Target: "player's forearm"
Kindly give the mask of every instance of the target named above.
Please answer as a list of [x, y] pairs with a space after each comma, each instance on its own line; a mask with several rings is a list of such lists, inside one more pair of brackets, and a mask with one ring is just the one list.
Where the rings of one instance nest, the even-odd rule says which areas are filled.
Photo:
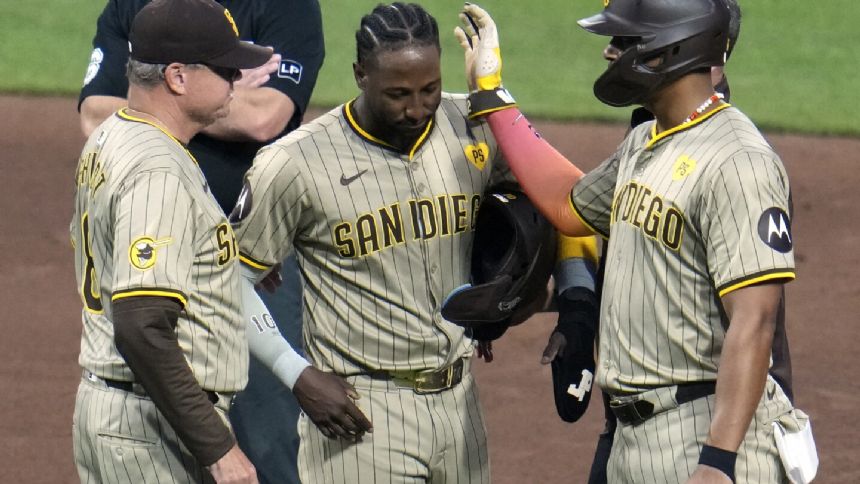
[[80, 106], [80, 123], [83, 134], [87, 137], [106, 119], [112, 114], [121, 108], [127, 105], [127, 99], [111, 96], [88, 96], [82, 102]]
[[281, 92], [269, 87], [249, 88], [238, 87], [234, 92], [234, 97], [230, 104], [230, 111], [228, 115], [205, 128], [203, 132], [212, 137], [226, 141], [252, 141], [263, 142], [271, 140], [280, 134], [285, 128], [295, 112], [295, 105], [289, 97]]
[[558, 230], [567, 235], [590, 235], [591, 231], [583, 225], [573, 212], [569, 201], [570, 191], [584, 173], [580, 170], [544, 140], [540, 136], [517, 108], [510, 108], [490, 114], [487, 119], [502, 152], [516, 178], [529, 198]]
[[734, 335], [726, 340], [721, 358], [721, 363], [718, 375], [715, 408], [707, 443], [712, 446], [731, 451], [736, 452], [745, 435], [762, 394], [765, 383], [769, 362], [769, 352], [772, 339], [761, 333], [756, 334], [750, 331]]
[[[775, 325], [775, 317], [778, 298], [778, 285], [768, 285], [738, 290], [753, 293], [756, 298], [739, 301], [735, 299], [726, 305], [730, 318], [730, 323], [723, 346], [718, 373], [715, 406], [707, 444], [725, 450], [736, 452], [744, 438], [761, 397], [766, 382]], [[733, 295], [724, 296], [724, 302]]]
[[306, 360], [293, 349], [280, 332], [273, 318], [254, 288], [257, 277], [257, 273], [251, 268], [243, 264], [241, 283], [243, 312], [247, 326], [247, 333], [250, 353], [273, 372], [276, 377], [289, 388], [293, 388], [302, 371], [310, 365]]
[[170, 298], [152, 297], [133, 297], [113, 302], [113, 319], [115, 331], [115, 344], [140, 383], [182, 441], [202, 465], [211, 465], [228, 452], [236, 441], [215, 410], [212, 403], [195, 378], [179, 346], [174, 328], [177, 320], [180, 308], [179, 304]]

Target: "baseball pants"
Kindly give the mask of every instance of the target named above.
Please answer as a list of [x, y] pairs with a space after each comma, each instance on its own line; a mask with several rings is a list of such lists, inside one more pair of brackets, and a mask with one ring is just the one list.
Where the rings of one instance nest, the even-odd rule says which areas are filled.
[[301, 439], [299, 454], [299, 476], [304, 484], [327, 483], [367, 484], [372, 483], [434, 483], [487, 484], [491, 482], [485, 428], [475, 382], [470, 372], [465, 370], [462, 381], [450, 389], [436, 393], [418, 394], [409, 388], [399, 387], [389, 381], [362, 376], [348, 378], [362, 397], [356, 402], [373, 424], [373, 433], [367, 433], [359, 443], [329, 439], [323, 435], [304, 413], [299, 420], [299, 432]]
[[[168, 482], [177, 484], [214, 482], [211, 476], [197, 461], [180, 441], [172, 428], [148, 397], [108, 387], [100, 380], [84, 377], [79, 385], [73, 420], [73, 444], [75, 461], [81, 483], [135, 484]], [[220, 398], [216, 409], [225, 422], [231, 398]]]
[[[710, 395], [680, 405], [670, 410], [662, 412], [637, 425], [618, 423], [608, 465], [608, 483], [684, 483], [697, 467], [700, 451], [708, 435], [716, 396]], [[791, 405], [786, 395], [769, 375], [764, 392], [738, 453], [735, 470], [737, 484], [788, 483], [776, 446], [773, 433], [772, 422], [791, 411]]]

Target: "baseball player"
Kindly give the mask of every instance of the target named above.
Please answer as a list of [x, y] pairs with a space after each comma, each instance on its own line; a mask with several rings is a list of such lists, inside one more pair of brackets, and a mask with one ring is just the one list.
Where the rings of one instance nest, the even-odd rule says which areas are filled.
[[487, 126], [467, 120], [466, 96], [442, 93], [438, 29], [435, 19], [417, 4], [381, 4], [363, 18], [356, 34], [357, 56], [353, 71], [361, 94], [258, 152], [232, 217], [243, 262], [260, 274], [295, 250], [304, 278], [304, 344], [312, 366], [290, 363], [301, 372], [293, 389], [305, 412], [300, 421], [299, 473], [302, 482], [490, 482], [485, 427], [470, 366], [475, 344], [463, 328], [443, 319], [439, 310], [447, 294], [468, 281], [474, 221], [484, 193], [491, 186], [512, 180]]
[[[791, 364], [787, 336], [785, 330], [785, 311], [783, 294], [777, 317], [772, 352], [772, 363], [769, 372], [787, 395], [789, 399], [793, 401], [793, 391], [791, 383]], [[606, 421], [605, 427], [599, 438], [589, 478], [589, 484], [599, 484], [607, 482], [606, 469], [617, 421], [609, 405], [609, 395], [603, 392]], [[726, 52], [726, 60], [728, 61], [739, 37], [741, 21], [741, 9], [735, 0], [726, 0], [730, 15], [730, 19], [728, 35], [728, 48]], [[730, 87], [722, 66], [712, 66], [711, 71], [711, 81], [716, 92], [723, 94], [725, 102], [730, 102]], [[653, 116], [645, 107], [638, 107], [631, 113], [630, 128], [634, 128], [640, 124], [654, 120]], [[547, 347], [547, 351], [551, 356], [557, 344], [551, 340]], [[602, 274], [598, 274], [598, 281], [602, 279]], [[603, 253], [607, 252], [604, 245]]]
[[130, 27], [129, 105], [97, 127], [84, 146], [76, 173], [75, 211], [70, 227], [75, 253], [76, 276], [83, 304], [83, 331], [79, 361], [84, 370], [76, 399], [73, 429], [75, 462], [82, 482], [154, 482], [169, 478], [174, 482], [257, 482], [253, 466], [237, 446], [226, 417], [234, 394], [243, 388], [247, 379], [248, 346], [239, 302], [238, 253], [235, 237], [186, 144], [197, 132], [227, 114], [239, 69], [259, 67], [271, 57], [272, 49], [241, 42], [228, 10], [210, 0], [154, 0], [136, 15]]
[[579, 21], [588, 31], [613, 37], [605, 55], [611, 64], [594, 85], [599, 100], [614, 106], [643, 104], [656, 118], [633, 129], [612, 157], [586, 176], [534, 133], [501, 86], [498, 38], [494, 23], [485, 11], [468, 3], [463, 14], [472, 20], [458, 35], [467, 53], [467, 71], [479, 92], [472, 95], [473, 114], [485, 115], [522, 187], [559, 230], [569, 234], [599, 233], [609, 239], [601, 307], [597, 383], [612, 396], [611, 407], [619, 421], [608, 465], [608, 482], [784, 482], [787, 477], [774, 439], [773, 421], [797, 430], [807, 422], [768, 373], [774, 329], [783, 283], [794, 278], [787, 175], [779, 159], [748, 118], [713, 91], [709, 67], [723, 63], [730, 15], [723, 0], [671, 2], [610, 0], [602, 13]]
[[[188, 149], [193, 154], [205, 176], [210, 190], [226, 214], [232, 210], [242, 186], [242, 179], [256, 152], [265, 143], [299, 126], [325, 55], [320, 10], [317, 0], [262, 0], [248, 1], [220, 0], [220, 4], [229, 9], [243, 40], [275, 48], [268, 62], [258, 68], [243, 70], [243, 77], [234, 83], [234, 96], [229, 114], [206, 127], [188, 143]], [[230, 414], [239, 444], [256, 466], [261, 482], [277, 483], [297, 481], [296, 460], [298, 441], [295, 423], [300, 409], [289, 389], [256, 359], [250, 361], [248, 387], [235, 398]], [[128, 55], [128, 36], [132, 18], [150, 0], [110, 0], [98, 19], [91, 60], [80, 95], [81, 126], [87, 136], [104, 120], [126, 104], [128, 85], [125, 72]], [[283, 280], [282, 288], [273, 295], [262, 294], [283, 334], [297, 347], [301, 340], [301, 284], [295, 259], [289, 256], [284, 262], [280, 274]]]

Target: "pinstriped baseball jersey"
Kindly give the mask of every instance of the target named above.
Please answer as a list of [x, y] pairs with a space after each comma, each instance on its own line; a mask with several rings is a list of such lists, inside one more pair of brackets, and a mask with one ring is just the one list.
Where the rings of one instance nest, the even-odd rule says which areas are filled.
[[433, 120], [409, 152], [403, 154], [365, 132], [352, 118], [351, 102], [335, 109], [260, 151], [247, 175], [246, 185], [231, 218], [238, 237], [242, 260], [261, 269], [273, 265], [295, 248], [305, 281], [305, 349], [317, 367], [344, 375], [376, 370], [419, 370], [440, 368], [472, 352], [472, 340], [464, 335], [464, 329], [441, 318], [439, 305], [452, 290], [468, 281], [475, 215], [486, 187], [512, 177], [502, 161], [488, 127], [466, 121], [466, 96], [445, 93]]
[[794, 279], [794, 267], [788, 211], [789, 183], [782, 163], [748, 118], [734, 108], [724, 104], [702, 117], [656, 136], [653, 122], [634, 129], [616, 153], [578, 183], [571, 192], [572, 206], [582, 220], [604, 236], [610, 236], [602, 306], [598, 383], [609, 392], [641, 390], [646, 387], [715, 379], [727, 323], [718, 299], [730, 291], [762, 281]]
[[230, 392], [242, 390], [247, 380], [248, 349], [239, 304], [237, 247], [232, 229], [208, 190], [203, 176], [192, 157], [179, 142], [153, 124], [131, 116], [122, 110], [102, 125], [88, 140], [77, 168], [76, 179], [75, 214], [70, 226], [75, 253], [76, 275], [84, 307], [80, 365], [103, 378], [133, 381], [134, 375], [114, 346], [114, 333], [111, 318], [111, 301], [130, 296], [164, 296], [176, 299], [184, 306], [177, 324], [178, 343], [203, 389]]

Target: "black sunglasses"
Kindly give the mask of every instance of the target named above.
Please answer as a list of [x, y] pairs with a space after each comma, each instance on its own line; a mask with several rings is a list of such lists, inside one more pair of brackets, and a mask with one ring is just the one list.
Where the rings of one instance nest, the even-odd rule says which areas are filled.
[[240, 69], [210, 65], [210, 64], [203, 63], [202, 65], [206, 66], [210, 70], [217, 75], [228, 82], [233, 82], [237, 81], [242, 78], [242, 73]]

